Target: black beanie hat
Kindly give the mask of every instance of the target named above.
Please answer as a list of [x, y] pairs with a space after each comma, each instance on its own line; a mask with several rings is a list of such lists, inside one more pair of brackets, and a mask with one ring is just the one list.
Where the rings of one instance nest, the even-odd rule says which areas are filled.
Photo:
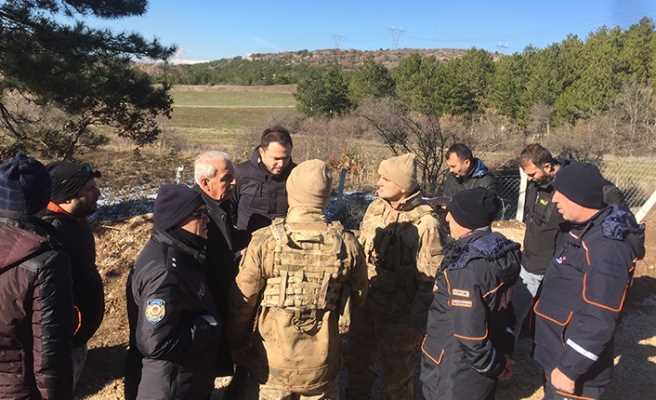
[[562, 194], [572, 201], [583, 207], [594, 209], [601, 209], [605, 207], [604, 198], [604, 187], [611, 183], [603, 178], [598, 168], [594, 164], [574, 162], [561, 168], [556, 175], [553, 182], [553, 187]]
[[87, 182], [94, 178], [99, 178], [102, 174], [98, 171], [93, 169], [89, 163], [78, 163], [67, 161], [57, 161], [47, 165], [47, 169], [52, 179], [52, 183], [51, 200], [56, 203], [62, 203], [77, 196], [79, 192]]
[[0, 209], [10, 211], [20, 215], [32, 215], [42, 210], [46, 207], [50, 197], [51, 185], [51, 180], [45, 167], [38, 161], [30, 157], [23, 154], [17, 154], [16, 156], [4, 162], [0, 166]]
[[484, 188], [479, 187], [459, 192], [453, 197], [448, 206], [448, 210], [457, 223], [465, 228], [472, 229], [476, 229], [489, 226], [496, 216], [499, 209], [499, 201], [495, 194]]
[[191, 216], [204, 202], [199, 191], [194, 190], [185, 185], [177, 184], [169, 184], [161, 186], [154, 204], [154, 214], [153, 218], [155, 227], [161, 230], [166, 231], [177, 226]]

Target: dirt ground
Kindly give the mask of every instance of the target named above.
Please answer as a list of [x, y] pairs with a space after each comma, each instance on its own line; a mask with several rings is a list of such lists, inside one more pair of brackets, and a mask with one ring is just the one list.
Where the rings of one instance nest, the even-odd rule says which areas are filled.
[[[122, 377], [128, 330], [125, 303], [125, 285], [127, 274], [136, 257], [149, 235], [151, 227], [150, 216], [139, 216], [124, 222], [97, 226], [96, 234], [99, 268], [105, 282], [106, 302], [106, 315], [100, 330], [91, 341], [87, 365], [80, 382], [77, 394], [79, 399], [107, 400], [123, 399], [123, 388]], [[647, 221], [647, 258], [639, 264], [623, 322], [617, 335], [616, 348], [616, 374], [614, 382], [605, 399], [631, 398], [642, 399], [653, 398], [656, 388], [656, 298], [656, 213], [652, 212]], [[541, 373], [527, 355], [528, 343], [523, 343], [514, 366], [514, 375], [511, 380], [500, 384], [497, 399], [505, 400], [516, 399], [541, 399]], [[515, 222], [495, 223], [495, 227], [514, 240], [521, 241], [523, 234], [522, 225]], [[221, 399], [221, 390], [217, 389], [214, 398]], [[225, 382], [217, 381], [217, 388]]]

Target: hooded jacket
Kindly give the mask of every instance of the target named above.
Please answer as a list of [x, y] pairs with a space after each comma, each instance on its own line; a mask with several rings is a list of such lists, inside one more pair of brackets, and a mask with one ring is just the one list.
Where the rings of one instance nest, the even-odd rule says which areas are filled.
[[508, 330], [511, 326], [510, 291], [520, 272], [520, 252], [518, 244], [507, 239], [502, 235], [485, 229], [475, 231], [469, 235], [459, 239], [447, 250], [433, 289], [434, 297], [429, 312], [426, 336], [420, 346], [423, 354], [421, 375], [425, 399], [488, 399], [495, 389], [496, 379], [505, 366], [505, 356], [512, 352], [513, 336]]
[[457, 177], [451, 173], [447, 173], [441, 192], [442, 196], [443, 196], [450, 200], [455, 194], [464, 190], [470, 189], [478, 187], [482, 187], [496, 194], [496, 181], [494, 176], [480, 159], [475, 158], [473, 167], [471, 173], [465, 177]]
[[71, 341], [73, 329], [72, 312], [71, 273], [68, 258], [50, 238], [51, 231], [48, 225], [31, 216], [23, 219], [0, 218], [0, 325], [0, 399], [41, 400], [68, 400], [72, 398], [72, 376]]
[[635, 266], [635, 261], [644, 257], [644, 226], [637, 224], [633, 215], [624, 205], [614, 205], [599, 211], [588, 223], [572, 227], [558, 248], [544, 278], [542, 289], [533, 309], [536, 315], [534, 357], [548, 374], [556, 367], [571, 379], [576, 381], [578, 393], [584, 395], [587, 387], [602, 387], [610, 381], [613, 365], [613, 338], [623, 309]]
[[250, 160], [236, 165], [235, 172], [237, 183], [235, 194], [238, 215], [237, 224], [238, 229], [251, 233], [260, 228], [269, 225], [274, 218], [283, 217], [286, 213], [288, 208], [287, 195], [285, 184], [290, 172], [296, 165], [291, 160], [280, 175], [272, 175], [262, 163], [259, 152], [259, 146], [253, 150]]

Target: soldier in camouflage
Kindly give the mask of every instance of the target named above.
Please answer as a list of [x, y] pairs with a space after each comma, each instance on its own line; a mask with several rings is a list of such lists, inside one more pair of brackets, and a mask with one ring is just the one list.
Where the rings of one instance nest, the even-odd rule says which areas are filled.
[[379, 168], [378, 198], [371, 203], [362, 221], [359, 240], [364, 249], [368, 269], [369, 291], [365, 305], [354, 315], [350, 341], [352, 350], [348, 354], [347, 363], [349, 380], [348, 393], [349, 399], [368, 399], [377, 372], [382, 374], [383, 398], [388, 399], [414, 399], [418, 372], [418, 348], [425, 329], [427, 311], [432, 298], [432, 286], [441, 252], [438, 236], [438, 222], [432, 208], [423, 200], [417, 184], [415, 156], [410, 153], [382, 161]]
[[326, 223], [323, 213], [331, 190], [331, 177], [326, 164], [318, 159], [300, 163], [291, 173], [286, 184], [288, 194], [289, 210], [285, 218], [275, 219], [271, 226], [256, 231], [242, 260], [232, 293], [228, 324], [228, 334], [235, 362], [248, 368], [259, 382], [259, 399], [339, 399], [338, 375], [341, 355], [339, 331], [349, 318], [349, 309], [363, 302], [367, 285], [366, 267], [362, 250], [353, 234], [344, 230], [339, 222]]

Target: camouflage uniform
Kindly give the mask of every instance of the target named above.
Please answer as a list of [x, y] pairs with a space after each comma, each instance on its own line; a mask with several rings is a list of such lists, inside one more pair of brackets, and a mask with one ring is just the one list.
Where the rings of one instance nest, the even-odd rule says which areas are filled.
[[398, 209], [394, 209], [385, 199], [376, 199], [368, 208], [361, 225], [359, 240], [363, 247], [368, 268], [369, 290], [365, 305], [354, 315], [350, 341], [352, 350], [348, 353], [349, 399], [368, 399], [375, 376], [372, 367], [375, 361], [378, 365], [376, 371], [382, 373], [384, 399], [414, 399], [418, 368], [418, 346], [425, 329], [427, 312], [432, 298], [432, 287], [441, 252], [438, 236], [438, 223], [432, 208], [423, 201], [419, 192], [414, 192]]
[[362, 302], [367, 286], [366, 268], [361, 248], [352, 233], [343, 230], [339, 223], [326, 223], [320, 209], [291, 208], [286, 218], [275, 219], [271, 226], [256, 231], [242, 260], [233, 293], [228, 331], [236, 362], [249, 368], [260, 385], [260, 399], [338, 399], [337, 378], [340, 367], [340, 350], [339, 325], [347, 321], [351, 300], [354, 305]]

